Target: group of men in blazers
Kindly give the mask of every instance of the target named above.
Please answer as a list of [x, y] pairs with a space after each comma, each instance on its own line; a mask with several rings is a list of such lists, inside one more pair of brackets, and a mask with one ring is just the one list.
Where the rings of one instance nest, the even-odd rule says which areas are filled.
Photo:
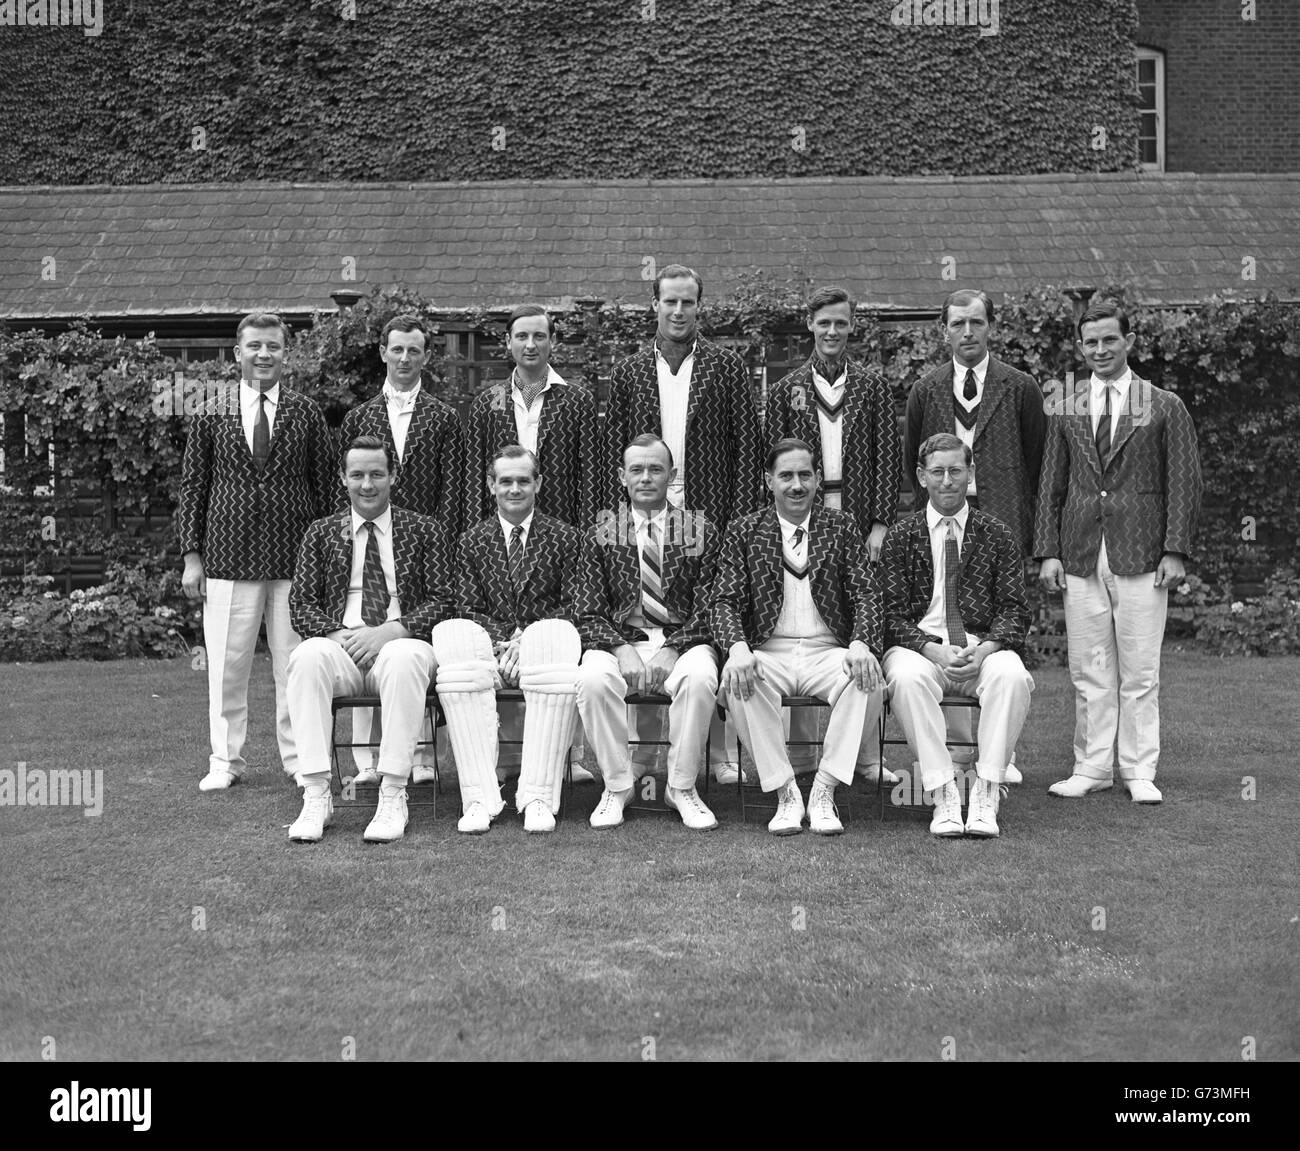
[[[693, 269], [671, 264], [655, 279], [655, 343], [614, 366], [601, 439], [591, 392], [550, 368], [554, 324], [540, 305], [517, 308], [506, 325], [514, 372], [475, 398], [466, 431], [452, 409], [420, 387], [429, 336], [417, 317], [397, 317], [383, 332], [384, 390], [346, 415], [341, 458], [317, 407], [280, 384], [288, 331], [273, 313], [245, 316], [238, 329], [239, 403], [213, 404], [194, 419], [184, 459], [179, 518], [187, 594], [204, 598], [212, 746], [203, 791], [226, 789], [242, 775], [248, 673], [263, 614], [272, 653], [281, 759], [305, 795], [291, 838], [318, 841], [329, 821], [328, 746], [331, 696], [366, 691], [380, 696], [383, 731], [372, 771], [380, 799], [364, 838], [385, 843], [405, 834], [407, 781], [425, 765], [416, 745], [428, 741], [426, 695], [435, 688], [457, 763], [464, 833], [484, 834], [504, 808], [498, 775], [497, 691], [517, 688], [525, 706], [517, 806], [529, 833], [553, 830], [564, 761], [580, 720], [604, 787], [590, 824], [617, 827], [633, 792], [628, 697], [668, 696], [668, 803], [693, 830], [717, 826], [695, 785], [711, 754], [718, 778], [736, 778], [713, 707], [720, 699], [778, 806], [769, 831], [839, 833], [834, 788], [882, 773], [876, 731], [886, 692], [917, 757], [936, 835], [997, 836], [999, 785], [1020, 780], [1013, 759], [1034, 683], [1020, 660], [1029, 623], [1024, 562], [1033, 556], [1044, 584], [1064, 591], [1076, 719], [1073, 773], [1048, 790], [1072, 798], [1110, 787], [1116, 763], [1134, 802], [1157, 803], [1158, 667], [1167, 591], [1182, 578], [1200, 504], [1200, 471], [1192, 422], [1177, 397], [1134, 377], [1126, 362], [1134, 339], [1122, 309], [1098, 303], [1075, 328], [1091, 380], [1050, 404], [1036, 381], [988, 354], [995, 309], [983, 292], [953, 292], [940, 317], [951, 358], [912, 387], [901, 438], [884, 377], [848, 357], [855, 305], [844, 288], [820, 289], [808, 303], [813, 356], [771, 389], [763, 428], [744, 361], [696, 332], [703, 281]], [[815, 694], [829, 705], [822, 751], [806, 805], [795, 781], [781, 696]], [[978, 759], [965, 820], [941, 700], [953, 693], [979, 696]], [[894, 523], [900, 456], [925, 506]]]

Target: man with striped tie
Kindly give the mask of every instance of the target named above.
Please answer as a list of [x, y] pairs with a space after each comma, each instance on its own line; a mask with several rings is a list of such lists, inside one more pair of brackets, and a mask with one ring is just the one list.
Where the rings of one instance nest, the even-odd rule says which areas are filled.
[[778, 810], [768, 826], [773, 835], [799, 834], [806, 809], [788, 756], [782, 725], [782, 695], [808, 694], [828, 701], [831, 711], [821, 758], [806, 808], [813, 833], [835, 835], [844, 830], [833, 806], [836, 784], [851, 784], [864, 725], [875, 727], [883, 701], [883, 679], [877, 653], [882, 650], [882, 620], [879, 600], [866, 569], [865, 547], [850, 516], [814, 503], [818, 480], [809, 443], [792, 438], [777, 442], [767, 453], [765, 477], [775, 505], [739, 518], [729, 526], [723, 544], [712, 603], [711, 630], [718, 647], [728, 655], [721, 679], [741, 738], [753, 754], [763, 791], [778, 791]]
[[583, 724], [605, 781], [605, 790], [590, 820], [592, 828], [619, 826], [634, 784], [625, 696], [630, 692], [662, 693], [670, 697], [667, 805], [677, 810], [688, 829], [711, 830], [718, 822], [695, 790], [697, 773], [703, 768], [718, 684], [718, 660], [708, 631], [708, 607], [720, 538], [703, 515], [669, 505], [666, 494], [675, 474], [670, 450], [662, 438], [646, 432], [634, 438], [625, 450], [620, 474], [629, 502], [602, 516], [586, 536], [586, 583], [593, 591], [595, 613], [584, 622], [589, 648], [583, 656], [578, 701]]
[[[1022, 552], [1011, 529], [993, 515], [970, 507], [966, 495], [973, 465], [971, 448], [952, 433], [937, 433], [920, 446], [917, 480], [928, 496], [926, 506], [897, 522], [886, 536], [882, 558], [886, 643], [884, 670], [891, 694], [891, 705], [919, 762], [923, 788], [934, 795], [933, 835], [944, 837], [996, 837], [999, 795], [1011, 754], [1027, 714], [1033, 683], [1020, 658], [1029, 625]], [[978, 761], [965, 824], [961, 817], [962, 797], [950, 751], [940, 702], [947, 693], [979, 696]]]

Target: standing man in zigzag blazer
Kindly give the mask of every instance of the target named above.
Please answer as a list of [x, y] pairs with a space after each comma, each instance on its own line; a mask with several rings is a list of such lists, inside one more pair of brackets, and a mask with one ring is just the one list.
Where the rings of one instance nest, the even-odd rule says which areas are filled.
[[[1022, 552], [1010, 527], [997, 518], [968, 506], [966, 493], [972, 462], [971, 449], [952, 433], [937, 433], [920, 445], [920, 481], [928, 497], [926, 506], [898, 522], [887, 534], [881, 563], [887, 648], [883, 665], [894, 709], [918, 759], [924, 789], [934, 793], [934, 813], [930, 830], [937, 836], [997, 837], [998, 791], [1027, 714], [1033, 681], [1020, 660], [1029, 623]], [[962, 800], [946, 735], [941, 699], [948, 693], [979, 696], [978, 762], [965, 825], [961, 818]]]
[[1182, 582], [1199, 514], [1202, 480], [1195, 427], [1180, 398], [1133, 375], [1126, 358], [1135, 341], [1125, 311], [1110, 302], [1089, 306], [1076, 327], [1081, 353], [1092, 374], [1088, 385], [1066, 399], [1051, 418], [1038, 500], [1034, 551], [1042, 561], [1040, 579], [1049, 590], [1063, 590], [1071, 677], [1076, 692], [1073, 775], [1049, 787], [1051, 794], [1072, 799], [1111, 788], [1117, 735], [1119, 771], [1134, 803], [1158, 804], [1163, 798], [1154, 782], [1159, 756], [1159, 667], [1170, 588]]
[[434, 625], [456, 614], [452, 543], [438, 520], [389, 504], [395, 462], [392, 449], [377, 437], [354, 438], [342, 454], [341, 474], [351, 507], [312, 523], [302, 541], [290, 595], [291, 621], [303, 639], [289, 660], [287, 693], [304, 791], [304, 808], [288, 833], [297, 842], [319, 842], [333, 812], [329, 788], [331, 699], [369, 691], [380, 696], [384, 721], [378, 759], [380, 780], [377, 810], [363, 837], [367, 842], [390, 842], [403, 837], [408, 820], [405, 788], [426, 714], [426, 698], [435, 663], [429, 636]]
[[[761, 508], [765, 501], [763, 470], [764, 436], [748, 372], [741, 357], [698, 336], [698, 309], [703, 296], [702, 278], [694, 269], [671, 263], [656, 275], [653, 300], [658, 326], [653, 346], [613, 365], [606, 413], [602, 487], [604, 506], [615, 506], [622, 495], [616, 476], [624, 447], [638, 434], [651, 433], [665, 439], [678, 472], [668, 492], [669, 504], [698, 511], [722, 532], [732, 519]], [[717, 725], [711, 745], [714, 773], [720, 782], [735, 782], [738, 765], [729, 760], [726, 745], [732, 742]]]
[[281, 385], [288, 340], [288, 327], [272, 312], [252, 312], [238, 324], [235, 352], [242, 378], [238, 388], [209, 403], [193, 420], [184, 451], [177, 528], [184, 561], [183, 590], [190, 599], [202, 599], [209, 694], [210, 759], [200, 790], [224, 790], [239, 780], [246, 767], [243, 751], [247, 730], [247, 688], [261, 622], [264, 616], [276, 688], [276, 730], [282, 765], [290, 777], [297, 774], [297, 757], [285, 692], [288, 657], [299, 640], [290, 623], [289, 592], [298, 546], [310, 522], [331, 510], [334, 493], [332, 436], [316, 403]]
[[[848, 356], [848, 343], [854, 329], [855, 304], [845, 288], [834, 286], [818, 289], [807, 305], [807, 326], [815, 339], [811, 359], [776, 383], [769, 397], [765, 420], [770, 444], [787, 437], [799, 438], [814, 446], [813, 467], [822, 477], [817, 496], [825, 506], [852, 515], [872, 562], [878, 560], [887, 528], [896, 518], [902, 450], [892, 397], [884, 376]], [[870, 729], [864, 731], [857, 772], [874, 783], [880, 771], [878, 734]], [[791, 716], [791, 733], [798, 741], [815, 737], [816, 715], [798, 711]], [[887, 782], [898, 782], [892, 773], [887, 773]]]
[[550, 366], [554, 336], [553, 320], [540, 305], [523, 305], [513, 310], [507, 322], [507, 345], [515, 364], [509, 381], [493, 384], [476, 396], [470, 407], [466, 432], [466, 525], [471, 525], [494, 513], [495, 503], [482, 482], [489, 462], [498, 450], [515, 442], [535, 453], [546, 481], [537, 494], [537, 510], [585, 530], [592, 523], [597, 496], [598, 454], [596, 407], [592, 393], [580, 383], [569, 383]]
[[[394, 505], [439, 519], [454, 541], [461, 529], [463, 499], [460, 487], [464, 464], [464, 436], [458, 413], [423, 386], [423, 370], [430, 354], [429, 333], [422, 319], [416, 314], [403, 314], [390, 319], [382, 331], [380, 354], [387, 376], [379, 394], [345, 414], [341, 434], [343, 444], [359, 436], [377, 437], [389, 446], [398, 464], [390, 496]], [[432, 734], [426, 730], [414, 771], [414, 783], [434, 781]], [[358, 770], [357, 783], [379, 783], [379, 777], [373, 768], [370, 748], [359, 745], [352, 750]], [[360, 745], [371, 738], [373, 712], [360, 708], [353, 713], [354, 738]]]
[[587, 619], [588, 649], [583, 656], [577, 707], [604, 778], [605, 790], [589, 821], [595, 829], [619, 826], [634, 786], [625, 697], [632, 692], [661, 693], [670, 696], [667, 805], [678, 811], [688, 829], [709, 830], [717, 826], [716, 818], [696, 793], [696, 776], [705, 764], [708, 736], [718, 688], [718, 658], [708, 628], [709, 602], [720, 539], [705, 517], [667, 504], [667, 490], [674, 476], [671, 456], [663, 439], [647, 432], [633, 439], [625, 450], [621, 473], [629, 502], [603, 516], [587, 533], [585, 580], [592, 590], [594, 614]]
[[809, 444], [792, 438], [773, 445], [767, 456], [766, 477], [775, 506], [735, 520], [725, 535], [713, 596], [711, 627], [716, 644], [727, 656], [721, 680], [739, 731], [753, 755], [764, 791], [778, 791], [778, 810], [768, 826], [773, 835], [799, 834], [805, 810], [787, 752], [782, 727], [782, 695], [809, 694], [824, 699], [832, 706], [822, 756], [807, 806], [811, 829], [818, 834], [839, 834], [843, 829], [833, 807], [836, 784], [851, 784], [864, 726], [876, 727], [883, 702], [883, 679], [879, 662], [883, 638], [881, 604], [866, 567], [865, 547], [850, 516], [815, 504], [817, 477]]
[[469, 834], [484, 834], [504, 806], [497, 777], [498, 730], [495, 691], [501, 685], [523, 689], [525, 713], [521, 770], [516, 801], [528, 833], [545, 833], [554, 830], [564, 763], [576, 726], [576, 697], [582, 644], [576, 624], [589, 611], [583, 582], [582, 535], [576, 528], [535, 511], [536, 491], [543, 481], [532, 453], [518, 445], [508, 445], [490, 462], [487, 482], [496, 502], [497, 512], [464, 532], [459, 543], [459, 617], [434, 628], [432, 642], [438, 666], [437, 689], [455, 755], [463, 805], [458, 831]]

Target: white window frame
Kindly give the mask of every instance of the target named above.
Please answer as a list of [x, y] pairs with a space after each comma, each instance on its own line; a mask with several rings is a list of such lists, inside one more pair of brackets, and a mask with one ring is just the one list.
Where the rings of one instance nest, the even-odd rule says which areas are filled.
[[[1142, 170], [1157, 172], [1164, 172], [1166, 168], [1166, 119], [1165, 96], [1165, 53], [1159, 49], [1138, 46], [1136, 50], [1135, 75], [1136, 80], [1140, 61], [1154, 61], [1155, 82], [1156, 158], [1155, 163], [1139, 160], [1139, 165]], [[1151, 110], [1143, 108], [1139, 112], [1148, 112]]]

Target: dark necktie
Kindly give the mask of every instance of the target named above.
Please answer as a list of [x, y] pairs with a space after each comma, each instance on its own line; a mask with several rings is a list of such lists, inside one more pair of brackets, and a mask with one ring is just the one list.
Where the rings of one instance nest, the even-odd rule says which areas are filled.
[[967, 639], [962, 620], [959, 601], [958, 584], [960, 572], [960, 559], [954, 519], [946, 518], [947, 531], [944, 549], [944, 589], [945, 619], [950, 644], [965, 646]]
[[646, 538], [642, 548], [640, 566], [641, 574], [642, 613], [647, 623], [653, 627], [665, 627], [670, 621], [668, 612], [663, 602], [661, 550], [657, 540], [653, 521], [647, 521]]
[[[979, 404], [975, 404], [969, 410], [960, 404], [954, 404], [955, 415], [958, 422], [961, 426], [971, 430], [975, 427], [978, 417]], [[978, 393], [976, 377], [973, 369], [968, 368], [965, 378], [962, 396], [967, 401], [973, 401]]]
[[515, 525], [512, 530], [508, 550], [508, 577], [517, 598], [522, 588], [522, 572], [524, 556], [524, 547], [522, 539], [524, 530], [522, 525]]
[[[806, 559], [800, 564], [794, 562], [787, 556], [783, 554], [783, 567], [796, 579], [803, 579], [807, 577], [808, 571], [808, 565]], [[806, 534], [803, 528], [798, 526], [793, 534], [791, 551], [796, 553], [803, 541]]]
[[1108, 383], [1104, 389], [1104, 398], [1102, 411], [1098, 421], [1095, 436], [1095, 443], [1099, 459], [1104, 466], [1110, 449], [1111, 441], [1111, 387]]
[[361, 613], [363, 625], [370, 627], [376, 627], [386, 622], [390, 597], [383, 569], [374, 522], [367, 520], [363, 525], [366, 531], [365, 555], [363, 560]]
[[270, 438], [269, 423], [266, 411], [266, 393], [261, 393], [258, 398], [259, 404], [253, 428], [252, 453], [255, 465], [259, 471], [265, 469], [269, 456], [269, 444]]

